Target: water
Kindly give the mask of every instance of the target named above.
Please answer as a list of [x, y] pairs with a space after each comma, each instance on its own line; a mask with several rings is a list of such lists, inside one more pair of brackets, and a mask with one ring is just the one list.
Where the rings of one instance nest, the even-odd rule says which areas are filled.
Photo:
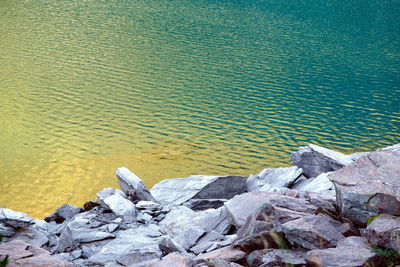
[[195, 1], [169, 0], [45, 1], [1, 0], [0, 13], [0, 205], [27, 212], [35, 217], [42, 218], [64, 203], [79, 205], [95, 197], [96, 192], [107, 186], [117, 187], [114, 171], [117, 167], [126, 166], [136, 173], [150, 186], [161, 179], [198, 174], [231, 174], [248, 175], [269, 167], [289, 165], [289, 153], [310, 142], [345, 152], [366, 151], [399, 142], [400, 114], [400, 19], [400, 2], [396, 0], [363, 1], [321, 0], [294, 1], [278, 0], [230, 0], [224, 1], [202, 0]]

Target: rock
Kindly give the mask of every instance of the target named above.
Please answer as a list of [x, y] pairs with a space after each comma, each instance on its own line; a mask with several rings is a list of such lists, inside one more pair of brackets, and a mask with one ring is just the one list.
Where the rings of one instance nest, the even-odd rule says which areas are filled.
[[188, 250], [193, 246], [194, 246], [199, 238], [205, 234], [205, 232], [202, 227], [194, 226], [186, 229], [182, 232], [174, 237], [174, 240], [181, 246], [185, 249]]
[[87, 201], [89, 202], [85, 202], [83, 206], [84, 211], [89, 211], [99, 206], [100, 206], [100, 204], [96, 202], [92, 201]]
[[324, 194], [330, 194], [335, 197], [334, 185], [328, 178], [328, 173], [323, 173], [314, 178], [311, 178], [299, 184], [293, 185], [292, 189], [299, 191], [314, 192]]
[[322, 216], [310, 215], [298, 219], [287, 222], [282, 225], [282, 229], [288, 241], [294, 246], [299, 246], [308, 249], [327, 248], [331, 247], [335, 247], [339, 241], [345, 238], [340, 231], [341, 230], [334, 227], [338, 224], [327, 216]]
[[133, 266], [134, 264], [152, 260], [158, 260], [163, 256], [158, 244], [161, 234], [158, 227], [155, 225], [149, 225], [147, 226], [140, 226], [136, 228], [120, 231], [118, 236], [114, 240], [103, 246], [99, 252], [89, 258], [86, 262], [87, 266], [99, 265], [118, 266], [117, 264], [120, 264], [124, 266]]
[[337, 197], [337, 205], [341, 212], [342, 216], [349, 219], [358, 226], [365, 227], [367, 222], [370, 217], [378, 214], [385, 213], [397, 216], [400, 216], [400, 144], [394, 146], [372, 152], [367, 155], [360, 158], [354, 163], [328, 175], [328, 178], [335, 184]]
[[171, 253], [166, 256], [162, 258], [162, 260], [152, 263], [151, 263], [146, 266], [151, 267], [172, 267], [170, 266], [179, 267], [191, 267], [192, 265], [191, 260], [188, 258], [177, 253]]
[[273, 188], [288, 187], [302, 174], [302, 169], [297, 167], [287, 167], [285, 168], [269, 168], [265, 169], [257, 175], [252, 175], [246, 180], [247, 192], [273, 192]]
[[0, 223], [17, 228], [19, 227], [24, 228], [28, 227], [32, 224], [34, 223], [33, 219], [26, 214], [21, 212], [14, 211], [9, 209], [3, 208], [0, 207]]
[[110, 188], [106, 188], [100, 191], [96, 194], [99, 200], [102, 200], [110, 196], [115, 195], [120, 195], [120, 196], [125, 198], [126, 197], [124, 193], [122, 191], [109, 187]]
[[220, 259], [225, 260], [229, 262], [233, 262], [238, 261], [242, 259], [246, 256], [246, 253], [236, 248], [230, 247], [232, 246], [227, 246], [207, 253], [201, 254], [195, 257], [193, 260], [195, 264], [199, 263], [206, 262], [213, 259]]
[[306, 265], [305, 257], [306, 253], [302, 251], [296, 251], [284, 249], [265, 249], [261, 250], [256, 250], [249, 254], [247, 258], [247, 262], [249, 266], [260, 266], [267, 267], [284, 266], [301, 267]]
[[15, 231], [13, 227], [5, 225], [6, 224], [0, 223], [0, 236], [5, 237], [12, 237], [15, 233]]
[[54, 213], [47, 217], [45, 219], [46, 222], [54, 221], [59, 224], [65, 221], [66, 220], [71, 218], [82, 211], [82, 209], [72, 205], [64, 204], [54, 212]]
[[229, 199], [236, 195], [246, 192], [246, 181], [244, 177], [240, 176], [212, 176], [195, 175], [185, 178], [179, 178], [164, 180], [153, 186], [151, 193], [157, 201], [163, 204], [180, 205], [192, 199]]
[[306, 258], [306, 262], [313, 266], [336, 267], [341, 267], [345, 266], [354, 267], [379, 266], [384, 266], [379, 256], [369, 249], [357, 247], [358, 248], [344, 247], [338, 248], [318, 249], [307, 252]]
[[130, 222], [134, 221], [137, 215], [137, 211], [135, 205], [130, 201], [118, 194], [114, 194], [102, 200], [101, 201], [101, 205], [106, 208], [110, 209], [113, 213], [126, 219]]
[[126, 168], [122, 167], [118, 169], [117, 168], [116, 175], [119, 181], [120, 185], [121, 188], [127, 197], [131, 200], [135, 202], [142, 200], [147, 201], [154, 201], [153, 197], [140, 178], [136, 176], [136, 175]]
[[170, 237], [165, 235], [159, 239], [159, 243], [158, 244], [161, 251], [165, 254], [167, 254], [175, 252], [179, 252], [179, 253], [184, 255], [187, 253], [185, 249], [177, 243], [171, 238]]
[[349, 237], [348, 237], [339, 241], [337, 245], [337, 248], [362, 248], [372, 250], [372, 248], [367, 239], [363, 237], [357, 236], [351, 236]]
[[24, 228], [20, 228], [16, 230], [16, 234], [10, 239], [10, 241], [17, 240], [19, 240], [32, 245], [36, 247], [41, 247], [48, 243], [49, 239], [47, 236], [49, 234], [43, 230], [41, 230], [31, 226], [32, 227]]
[[0, 257], [7, 255], [9, 255], [9, 262], [7, 266], [11, 267], [20, 266], [45, 266], [64, 267], [71, 266], [73, 265], [65, 261], [61, 260], [54, 256], [50, 255], [50, 253], [45, 250], [32, 246], [22, 241], [16, 240], [0, 244]]
[[220, 207], [223, 206], [227, 199], [190, 199], [190, 200], [184, 203], [183, 205], [195, 211], [199, 211], [209, 209], [215, 209]]
[[154, 211], [161, 210], [162, 208], [162, 206], [158, 203], [156, 203], [152, 201], [138, 201], [140, 202], [136, 203], [136, 208], [140, 210], [147, 210]]
[[[206, 251], [208, 249], [215, 244], [215, 241], [220, 241], [224, 239], [224, 236], [221, 234], [215, 231], [211, 231], [211, 232], [207, 234], [198, 240], [196, 244], [192, 247], [191, 247], [190, 251], [196, 254], [196, 255]], [[231, 245], [229, 244], [228, 244], [224, 246]]]
[[400, 217], [396, 217], [391, 215], [381, 214], [368, 225], [365, 232], [365, 236], [369, 241], [373, 245], [377, 245], [381, 247], [390, 248], [395, 250], [400, 254]]
[[330, 172], [335, 171], [347, 165], [349, 165], [354, 162], [350, 157], [341, 153], [324, 148], [313, 144], [309, 144], [308, 146], [302, 147], [299, 148], [299, 151], [293, 153], [291, 157], [292, 164], [299, 167], [303, 169], [303, 173], [307, 178], [316, 177], [322, 173]]

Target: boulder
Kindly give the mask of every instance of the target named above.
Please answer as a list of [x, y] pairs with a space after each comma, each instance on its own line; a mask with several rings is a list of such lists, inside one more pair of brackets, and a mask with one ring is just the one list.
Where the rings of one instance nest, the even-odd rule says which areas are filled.
[[27, 228], [22, 228], [16, 229], [16, 233], [15, 234], [10, 240], [11, 241], [15, 240], [19, 240], [34, 246], [37, 247], [42, 247], [46, 244], [47, 244], [49, 240], [47, 232], [41, 229], [36, 227], [31, 226]]
[[12, 237], [15, 233], [15, 231], [13, 227], [5, 225], [6, 224], [0, 223], [0, 236], [5, 237]]
[[215, 259], [220, 259], [225, 260], [229, 262], [234, 262], [243, 259], [246, 255], [247, 254], [239, 249], [228, 246], [226, 247], [220, 248], [207, 253], [201, 254], [197, 256], [193, 259], [194, 263], [197, 264], [209, 261]]
[[349, 237], [348, 237], [339, 241], [337, 245], [337, 248], [362, 248], [372, 250], [372, 248], [367, 239], [363, 237], [359, 236], [351, 236]]
[[101, 205], [105, 208], [109, 209], [115, 214], [118, 216], [125, 218], [127, 221], [132, 222], [134, 221], [137, 215], [137, 211], [135, 206], [132, 202], [118, 194], [114, 194], [114, 195], [109, 196], [101, 200]]
[[345, 238], [338, 227], [338, 222], [336, 222], [332, 219], [327, 216], [321, 215], [310, 215], [298, 219], [289, 221], [283, 224], [282, 224], [281, 228], [287, 240], [294, 246], [299, 246], [308, 249], [313, 249], [335, 247], [339, 241]]
[[96, 194], [99, 200], [102, 200], [110, 196], [115, 195], [119, 195], [123, 197], [126, 197], [124, 193], [121, 191], [110, 187], [108, 188], [104, 188], [104, 189], [100, 191]]
[[291, 187], [291, 189], [299, 191], [312, 192], [324, 194], [329, 194], [333, 196], [335, 196], [334, 184], [329, 180], [328, 175], [330, 173], [323, 173], [314, 178], [310, 178], [308, 179], [298, 183]]
[[170, 266], [179, 267], [191, 267], [192, 265], [191, 259], [181, 255], [177, 253], [170, 253], [159, 261], [152, 263], [150, 263], [146, 266], [151, 267], [172, 267]]
[[302, 169], [297, 167], [286, 167], [284, 168], [269, 168], [265, 169], [256, 175], [251, 175], [246, 181], [247, 191], [252, 192], [256, 191], [257, 192], [272, 192], [276, 188], [285, 187], [289, 187], [302, 173]]
[[283, 266], [302, 267], [306, 265], [305, 257], [306, 253], [303, 251], [298, 251], [283, 249], [265, 249], [261, 250], [256, 250], [249, 254], [247, 258], [247, 262], [249, 266], [257, 266], [270, 267]]
[[190, 199], [190, 200], [182, 204], [183, 205], [195, 211], [198, 211], [210, 209], [215, 209], [220, 207], [223, 206], [227, 199]]
[[99, 252], [89, 258], [85, 264], [88, 266], [101, 266], [105, 265], [110, 266], [118, 266], [118, 264], [125, 266], [130, 266], [142, 262], [161, 259], [162, 255], [162, 252], [159, 247], [159, 238], [162, 236], [157, 225], [148, 225], [146, 226], [140, 226], [137, 228], [128, 229], [120, 232], [116, 238], [102, 247]]
[[381, 247], [384, 247], [393, 249], [400, 253], [400, 217], [396, 217], [391, 215], [381, 214], [368, 225], [365, 232], [365, 236], [369, 241], [373, 245], [377, 245]]
[[347, 165], [349, 165], [353, 162], [352, 158], [348, 156], [338, 152], [330, 150], [326, 148], [311, 144], [307, 145], [309, 146], [300, 147], [298, 151], [293, 153], [291, 157], [292, 164], [299, 167], [303, 169], [303, 173], [307, 178], [316, 177], [322, 173], [330, 172], [335, 171]]
[[343, 217], [347, 218], [359, 226], [365, 227], [367, 222], [370, 217], [383, 213], [400, 216], [400, 144], [394, 146], [372, 152], [367, 155], [360, 158], [353, 164], [345, 167], [335, 172], [330, 173], [328, 177], [335, 185], [337, 197], [337, 204]]
[[171, 238], [169, 236], [165, 235], [160, 238], [158, 244], [161, 251], [165, 254], [169, 254], [174, 252], [178, 252], [181, 254], [185, 254], [187, 253], [185, 249], [177, 243]]
[[66, 220], [71, 218], [82, 211], [82, 209], [72, 205], [66, 204], [64, 204], [53, 213], [44, 219], [47, 222], [54, 221], [59, 224], [60, 223], [64, 222]]
[[193, 175], [186, 178], [179, 178], [164, 180], [153, 186], [151, 193], [157, 201], [163, 204], [176, 205], [180, 205], [192, 199], [229, 199], [239, 194], [246, 192], [246, 181], [245, 177], [239, 176], [215, 176]]
[[33, 246], [20, 240], [12, 241], [0, 244], [0, 259], [7, 255], [9, 256], [9, 262], [7, 266], [11, 267], [22, 266], [43, 266], [66, 267], [74, 266], [66, 261], [61, 260], [56, 257], [51, 255], [48, 251]]
[[0, 207], [0, 223], [16, 228], [20, 227], [22, 228], [26, 228], [33, 224], [34, 223], [33, 219], [26, 214], [21, 212], [14, 211], [9, 209], [3, 208]]
[[142, 200], [147, 201], [154, 201], [153, 197], [140, 178], [138, 177], [128, 169], [124, 167], [122, 167], [117, 169], [116, 174], [117, 177], [119, 181], [120, 185], [121, 188], [127, 197], [131, 200], [135, 202]]

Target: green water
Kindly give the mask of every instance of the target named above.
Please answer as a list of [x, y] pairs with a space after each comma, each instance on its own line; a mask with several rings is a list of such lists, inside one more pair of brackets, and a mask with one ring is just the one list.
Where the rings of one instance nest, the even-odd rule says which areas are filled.
[[215, 1], [211, 0], [82, 1], [0, 0], [0, 205], [27, 212], [36, 217], [43, 217], [63, 203], [79, 205], [95, 197], [96, 192], [107, 186], [117, 187], [114, 171], [117, 167], [126, 166], [136, 173], [150, 186], [161, 179], [186, 176], [190, 174], [235, 174], [248, 175], [266, 168], [289, 165], [289, 154], [299, 146], [311, 142], [344, 152], [367, 151], [399, 142], [400, 114], [400, 0], [362, 1], [326, 0]]

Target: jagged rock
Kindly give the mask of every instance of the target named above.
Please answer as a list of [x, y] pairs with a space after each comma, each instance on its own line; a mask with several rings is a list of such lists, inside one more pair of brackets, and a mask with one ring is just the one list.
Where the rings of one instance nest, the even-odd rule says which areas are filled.
[[4, 237], [12, 237], [15, 233], [15, 231], [13, 227], [5, 225], [6, 224], [0, 223], [0, 235]]
[[344, 166], [349, 165], [353, 162], [352, 158], [348, 156], [341, 153], [324, 148], [313, 144], [309, 144], [308, 146], [300, 147], [298, 151], [293, 153], [291, 157], [292, 164], [299, 167], [303, 169], [303, 173], [307, 178], [316, 177], [322, 173], [324, 173], [338, 170]]
[[191, 259], [181, 255], [177, 253], [171, 253], [169, 254], [161, 259], [162, 260], [146, 265], [149, 267], [172, 267], [170, 266], [179, 267], [190, 267], [192, 266]]
[[[207, 234], [198, 240], [196, 244], [192, 247], [191, 247], [190, 251], [196, 254], [196, 255], [206, 251], [208, 249], [216, 242], [214, 241], [220, 241], [224, 239], [224, 236], [221, 234], [215, 231], [211, 231], [211, 232]], [[228, 244], [224, 246], [231, 245], [229, 244]]]
[[196, 264], [209, 261], [215, 259], [220, 259], [225, 260], [229, 262], [234, 262], [243, 259], [246, 255], [247, 254], [239, 249], [228, 246], [226, 247], [220, 248], [207, 253], [201, 254], [197, 256], [193, 259], [194, 263]]
[[117, 168], [116, 175], [119, 181], [120, 185], [121, 188], [127, 197], [131, 200], [135, 202], [142, 200], [147, 201], [155, 201], [152, 195], [146, 187], [140, 178], [136, 176], [136, 175], [126, 168], [122, 167], [118, 169]]
[[193, 175], [186, 178], [179, 178], [164, 180], [153, 186], [151, 193], [159, 203], [173, 205], [180, 205], [192, 199], [229, 199], [236, 195], [246, 192], [246, 182], [245, 177], [239, 176], [213, 176]]
[[137, 215], [137, 211], [135, 206], [132, 202], [118, 194], [114, 194], [101, 200], [101, 205], [106, 208], [110, 209], [113, 213], [124, 218], [125, 219], [129, 222], [133, 222], [135, 219]]
[[328, 179], [328, 174], [330, 173], [323, 173], [314, 178], [310, 178], [298, 184], [297, 184], [290, 188], [299, 191], [314, 192], [324, 194], [330, 194], [333, 196], [335, 196], [334, 184]]
[[185, 206], [195, 211], [199, 211], [209, 209], [215, 209], [220, 207], [223, 206], [227, 199], [190, 199], [190, 200], [182, 204]]
[[174, 252], [178, 252], [183, 255], [187, 253], [185, 249], [177, 243], [171, 238], [169, 236], [165, 235], [166, 236], [162, 236], [159, 240], [159, 244], [158, 244], [161, 251], [165, 254], [173, 253]]
[[126, 197], [124, 193], [122, 191], [109, 187], [110, 188], [106, 188], [100, 191], [96, 194], [99, 200], [102, 200], [110, 196], [115, 195], [120, 195], [120, 196], [125, 198]]
[[9, 255], [9, 262], [7, 266], [11, 267], [22, 266], [45, 266], [64, 267], [68, 267], [73, 265], [65, 261], [61, 260], [56, 257], [51, 255], [48, 251], [30, 245], [20, 240], [16, 240], [0, 244], [0, 257], [4, 257], [5, 255]]
[[347, 248], [345, 247], [352, 248], [362, 248], [371, 250], [372, 249], [370, 244], [369, 244], [367, 239], [363, 237], [359, 236], [352, 236], [348, 237], [339, 241], [337, 245], [337, 248]]
[[30, 226], [32, 227], [25, 228], [21, 228], [17, 229], [15, 235], [10, 239], [11, 241], [15, 240], [19, 240], [32, 245], [36, 247], [41, 247], [48, 243], [49, 239], [47, 236], [47, 232], [43, 230]]
[[54, 213], [47, 217], [45, 219], [46, 222], [54, 221], [59, 224], [60, 223], [64, 222], [66, 220], [71, 218], [82, 211], [82, 209], [72, 205], [64, 204], [54, 212]]
[[285, 266], [300, 267], [305, 266], [306, 262], [305, 259], [306, 253], [302, 251], [296, 251], [284, 249], [265, 249], [259, 250], [254, 251], [248, 255], [247, 260], [248, 265], [251, 266], [274, 267], [281, 266]]
[[360, 247], [356, 247], [342, 246], [342, 247], [323, 249], [318, 249], [307, 252], [306, 258], [306, 262], [312, 266], [337, 267], [341, 267], [345, 266], [352, 267], [380, 266], [384, 266], [379, 256], [375, 254], [372, 250], [366, 248]]
[[140, 226], [136, 228], [120, 231], [116, 239], [103, 246], [99, 252], [89, 258], [86, 262], [87, 266], [102, 266], [106, 265], [111, 266], [119, 266], [116, 264], [120, 264], [124, 266], [130, 266], [141, 262], [159, 259], [163, 256], [158, 244], [161, 234], [158, 227], [155, 225], [149, 225], [147, 226]]
[[252, 175], [246, 180], [247, 192], [272, 192], [276, 188], [285, 187], [289, 187], [302, 173], [302, 169], [297, 167], [286, 167], [284, 168], [269, 168], [265, 169], [256, 175]]
[[337, 229], [338, 224], [332, 219], [326, 216], [309, 215], [298, 219], [289, 221], [285, 223], [281, 226], [287, 240], [294, 246], [299, 246], [308, 249], [327, 248], [331, 247], [335, 247], [339, 241], [345, 238], [338, 228]]
[[400, 217], [396, 217], [391, 215], [381, 214], [368, 225], [365, 232], [365, 236], [371, 244], [393, 249], [400, 253]]
[[11, 226], [15, 228], [19, 227], [24, 228], [28, 227], [34, 223], [33, 219], [26, 214], [21, 212], [14, 211], [9, 209], [3, 208], [0, 207], [0, 223], [2, 223], [6, 225]]
[[349, 219], [354, 223], [360, 226], [366, 226], [368, 219], [372, 216], [383, 213], [400, 216], [400, 144], [394, 146], [372, 152], [367, 155], [360, 158], [353, 164], [345, 167], [335, 172], [330, 173], [328, 177], [335, 185], [337, 197], [337, 205], [341, 212], [342, 216]]

